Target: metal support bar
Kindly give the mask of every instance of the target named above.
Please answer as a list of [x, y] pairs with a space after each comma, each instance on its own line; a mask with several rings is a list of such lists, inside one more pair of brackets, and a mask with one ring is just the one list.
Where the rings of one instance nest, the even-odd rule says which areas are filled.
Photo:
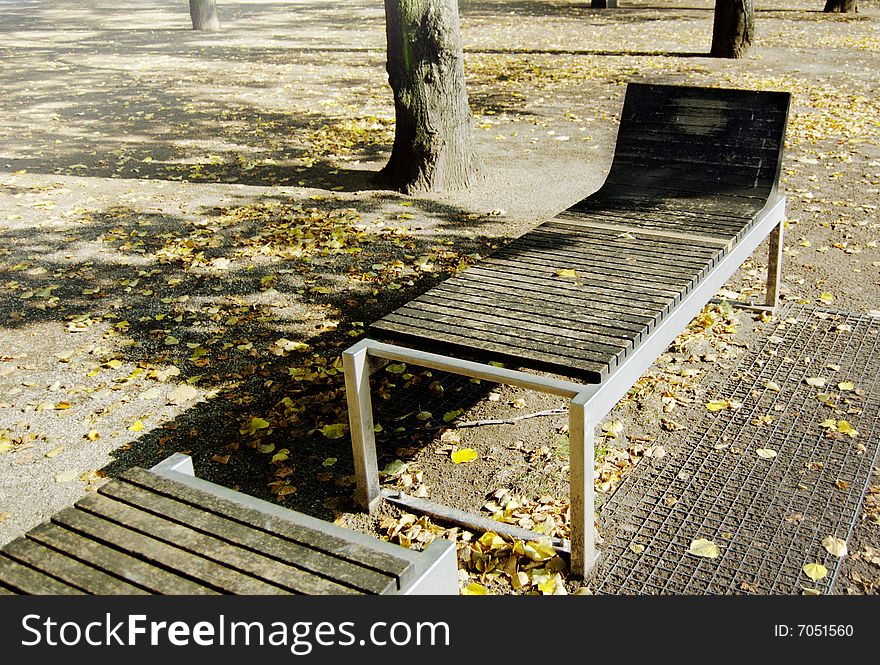
[[[407, 495], [402, 492], [383, 489], [381, 493], [384, 499], [401, 507], [433, 518], [460, 526], [471, 531], [494, 532], [508, 537], [525, 541], [535, 541], [548, 538], [547, 534], [542, 534], [511, 524], [504, 523], [494, 519]], [[550, 543], [559, 553], [567, 555], [570, 553], [570, 542], [559, 538], [549, 537]]]
[[570, 516], [571, 554], [570, 571], [574, 576], [584, 577], [598, 560], [594, 527], [595, 511], [594, 468], [594, 425], [590, 419], [590, 413], [587, 407], [588, 397], [584, 392], [572, 399], [569, 405], [569, 439], [570, 461], [569, 481], [570, 487]]
[[782, 258], [784, 227], [784, 219], [771, 232], [769, 238], [769, 245], [768, 268], [765, 305], [775, 311], [778, 304], [779, 292], [782, 274]]
[[378, 508], [381, 500], [380, 494], [371, 397], [369, 382], [370, 373], [369, 344], [370, 340], [362, 340], [343, 353], [343, 361], [348, 411], [356, 478], [356, 487], [355, 500], [358, 506], [372, 513]]

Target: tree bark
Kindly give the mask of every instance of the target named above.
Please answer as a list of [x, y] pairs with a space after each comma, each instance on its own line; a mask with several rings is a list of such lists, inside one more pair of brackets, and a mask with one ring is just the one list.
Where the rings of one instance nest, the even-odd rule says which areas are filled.
[[386, 0], [387, 71], [395, 102], [395, 138], [389, 163], [380, 171], [379, 177], [387, 185], [407, 193], [456, 189], [468, 186], [477, 176], [479, 169], [472, 138], [473, 121], [466, 92], [457, 0]]
[[741, 58], [745, 56], [751, 45], [754, 38], [755, 28], [754, 0], [716, 0], [714, 16], [712, 43], [710, 56], [724, 58]]
[[827, 13], [841, 13], [858, 12], [857, 5], [857, 0], [827, 0], [823, 11]]
[[193, 30], [216, 31], [221, 29], [216, 3], [216, 0], [189, 0], [189, 4]]

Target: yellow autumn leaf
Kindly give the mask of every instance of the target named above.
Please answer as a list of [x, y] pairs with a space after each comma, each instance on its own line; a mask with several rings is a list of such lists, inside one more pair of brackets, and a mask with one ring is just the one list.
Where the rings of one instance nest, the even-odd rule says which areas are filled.
[[837, 431], [843, 434], [850, 436], [851, 438], [855, 438], [858, 436], [858, 432], [849, 422], [844, 420], [837, 421]]
[[692, 541], [688, 552], [693, 555], [711, 559], [717, 558], [720, 554], [720, 550], [714, 542], [701, 538]]
[[767, 381], [765, 384], [765, 388], [772, 391], [777, 393], [781, 391], [781, 388], [776, 382], [772, 381]]
[[461, 595], [489, 595], [488, 590], [482, 585], [476, 582], [472, 582], [466, 587], [461, 591]]
[[825, 379], [821, 377], [810, 377], [805, 380], [808, 385], [815, 387], [824, 387], [826, 383]]
[[832, 303], [835, 300], [834, 295], [828, 292], [824, 292], [819, 296], [819, 300], [826, 304]]
[[538, 589], [544, 594], [551, 595], [555, 594], [557, 590], [562, 583], [561, 575], [557, 573], [550, 576], [538, 583]]
[[456, 464], [467, 463], [472, 461], [478, 458], [478, 454], [477, 451], [471, 448], [464, 448], [452, 452], [451, 457], [452, 462]]
[[44, 454], [46, 458], [52, 458], [60, 454], [64, 450], [65, 446], [64, 445], [60, 445], [48, 452]]
[[710, 400], [705, 406], [711, 412], [717, 412], [726, 409], [730, 406], [729, 401], [725, 399]]
[[240, 434], [246, 435], [248, 434], [252, 434], [261, 429], [265, 429], [269, 428], [270, 424], [267, 420], [257, 417], [252, 417], [247, 424], [240, 429]]
[[618, 434], [623, 431], [624, 427], [622, 421], [611, 421], [602, 424], [601, 428], [604, 436], [608, 438], [617, 438]]
[[578, 275], [575, 269], [560, 269], [555, 272], [556, 276], [570, 278], [577, 278]]
[[91, 430], [84, 436], [90, 441], [97, 441], [101, 436], [99, 432], [95, 430]]
[[772, 459], [776, 457], [777, 453], [775, 450], [762, 448], [756, 450], [757, 455], [763, 459]]
[[144, 426], [141, 420], [136, 420], [128, 429], [133, 432], [138, 432], [142, 430], [143, 430]]
[[523, 544], [523, 552], [530, 560], [537, 562], [547, 561], [556, 556], [556, 552], [549, 541], [529, 541]]
[[828, 572], [827, 568], [823, 565], [818, 563], [809, 563], [803, 566], [803, 571], [809, 578], [815, 582], [825, 578]]
[[853, 391], [855, 388], [855, 384], [850, 381], [844, 381], [837, 384], [838, 389], [842, 391]]
[[837, 557], [843, 557], [847, 554], [848, 550], [845, 540], [829, 535], [822, 540], [823, 547], [831, 554]]
[[344, 423], [337, 423], [335, 424], [325, 425], [320, 431], [323, 436], [328, 439], [338, 439], [343, 437], [348, 427], [348, 425]]

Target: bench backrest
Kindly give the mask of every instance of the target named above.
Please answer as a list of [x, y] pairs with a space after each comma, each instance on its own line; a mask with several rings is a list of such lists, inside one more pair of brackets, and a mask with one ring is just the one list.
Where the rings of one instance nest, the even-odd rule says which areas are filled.
[[769, 200], [778, 186], [790, 98], [789, 93], [630, 83], [628, 87], [622, 111], [612, 166], [602, 192], [626, 197], [665, 198], [732, 196]]

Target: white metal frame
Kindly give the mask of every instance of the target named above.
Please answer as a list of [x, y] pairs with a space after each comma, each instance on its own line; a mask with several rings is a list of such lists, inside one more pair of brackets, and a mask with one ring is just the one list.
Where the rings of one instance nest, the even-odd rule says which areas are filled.
[[361, 340], [343, 353], [346, 392], [357, 485], [355, 499], [360, 508], [374, 512], [381, 501], [369, 378], [376, 365], [371, 359], [409, 363], [418, 366], [561, 396], [569, 399], [571, 574], [584, 577], [598, 559], [594, 526], [594, 488], [593, 483], [594, 427], [616, 404], [747, 258], [753, 253], [765, 238], [770, 237], [770, 252], [767, 283], [767, 307], [776, 307], [781, 273], [782, 237], [786, 198], [781, 197], [765, 210], [755, 224], [719, 262], [715, 267], [601, 383], [581, 384], [421, 351], [368, 339]]

